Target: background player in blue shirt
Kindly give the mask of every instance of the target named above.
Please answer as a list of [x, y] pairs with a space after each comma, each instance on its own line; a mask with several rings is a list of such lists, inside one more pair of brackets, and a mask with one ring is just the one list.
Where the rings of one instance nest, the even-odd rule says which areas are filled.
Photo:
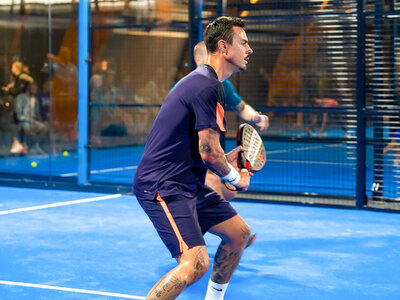
[[142, 158], [136, 172], [133, 186], [133, 190], [140, 204], [149, 217], [161, 238], [179, 264], [158, 281], [149, 292], [146, 299], [174, 299], [189, 285], [197, 281], [208, 270], [209, 260], [203, 235], [207, 231], [220, 237], [222, 241], [214, 258], [212, 273], [206, 299], [222, 299], [229, 281], [240, 260], [241, 255], [249, 238], [250, 228], [227, 201], [209, 187], [204, 184], [206, 172], [209, 169], [236, 187], [247, 191], [251, 174], [246, 171], [240, 172], [237, 164], [239, 151], [244, 151], [240, 146], [226, 155], [219, 142], [220, 133], [226, 131], [226, 123], [224, 113], [224, 91], [221, 83], [233, 73], [246, 69], [252, 50], [249, 45], [244, 28], [244, 21], [238, 18], [220, 17], [209, 24], [204, 32], [205, 42], [209, 56], [208, 65], [198, 68], [181, 80], [165, 99], [155, 120], [147, 141]]
[[[227, 79], [222, 82], [225, 93], [225, 106], [229, 106], [233, 110], [243, 119], [249, 122], [252, 122], [258, 126], [262, 130], [267, 130], [269, 126], [269, 117], [256, 111], [255, 111], [253, 107], [246, 103], [239, 95], [230, 81]], [[219, 176], [208, 169], [205, 183], [212, 188], [224, 198], [229, 201], [235, 197], [237, 193], [234, 188], [227, 183], [224, 184]], [[207, 63], [207, 50], [204, 41], [200, 41], [194, 48], [193, 55], [197, 68]], [[250, 243], [255, 239], [255, 235], [252, 235], [250, 239]], [[228, 188], [225, 186], [228, 185]]]

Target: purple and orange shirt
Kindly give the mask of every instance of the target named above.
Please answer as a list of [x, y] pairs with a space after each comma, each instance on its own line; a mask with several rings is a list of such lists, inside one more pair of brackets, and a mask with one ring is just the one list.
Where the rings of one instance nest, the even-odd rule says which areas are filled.
[[221, 83], [217, 80], [217, 75], [212, 67], [205, 65], [193, 71], [181, 80], [171, 91], [165, 99], [155, 120], [146, 143], [143, 155], [136, 171], [133, 186], [133, 191], [137, 196], [151, 200], [158, 194], [162, 197], [180, 194], [192, 197], [204, 183], [207, 168], [200, 156], [199, 147], [198, 130], [210, 128], [226, 133], [226, 124], [224, 112], [224, 90]]

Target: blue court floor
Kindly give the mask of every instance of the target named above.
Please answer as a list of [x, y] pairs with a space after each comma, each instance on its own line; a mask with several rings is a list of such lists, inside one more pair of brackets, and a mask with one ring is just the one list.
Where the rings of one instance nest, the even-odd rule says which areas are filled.
[[[27, 299], [53, 300], [76, 299], [142, 299], [157, 280], [176, 264], [162, 243], [134, 196], [0, 187], [0, 300]], [[230, 283], [225, 299], [233, 300], [334, 299], [400, 299], [400, 215], [380, 212], [253, 203], [231, 202], [258, 235], [254, 244], [244, 252], [242, 260]], [[204, 298], [210, 270], [201, 280], [186, 290], [178, 299], [195, 300]], [[211, 261], [219, 243], [218, 238], [206, 234]]]

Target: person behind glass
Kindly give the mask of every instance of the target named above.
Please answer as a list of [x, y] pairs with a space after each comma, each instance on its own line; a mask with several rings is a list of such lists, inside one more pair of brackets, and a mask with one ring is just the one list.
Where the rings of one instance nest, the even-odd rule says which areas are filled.
[[14, 61], [11, 68], [12, 78], [11, 82], [6, 86], [5, 85], [2, 89], [7, 92], [13, 97], [14, 113], [14, 117], [16, 121], [19, 132], [19, 139], [16, 137], [13, 138], [13, 142], [11, 147], [10, 152], [14, 154], [19, 153], [27, 153], [27, 147], [25, 143], [25, 123], [27, 122], [26, 109], [28, 105], [28, 100], [27, 93], [29, 86], [35, 81], [32, 77], [26, 73], [25, 69], [26, 69], [21, 61]]
[[[246, 103], [239, 95], [230, 81], [227, 79], [222, 82], [225, 94], [225, 105], [228, 106], [238, 114], [244, 120], [255, 123], [261, 130], [266, 130], [269, 126], [269, 118], [265, 115], [255, 111], [253, 107]], [[229, 184], [221, 181], [221, 178], [210, 170], [208, 170], [207, 173], [205, 183], [212, 188], [224, 198], [229, 201], [235, 197], [237, 193], [236, 189]], [[204, 41], [198, 42], [194, 48], [193, 56], [197, 67], [199, 67], [207, 63], [207, 50]]]
[[388, 152], [392, 150], [394, 151], [394, 155], [393, 164], [396, 167], [400, 167], [400, 128], [394, 128], [390, 133], [390, 141], [383, 150], [383, 154], [387, 154]]
[[52, 82], [52, 94], [54, 98], [54, 107], [55, 117], [54, 124], [65, 136], [69, 140], [74, 142], [77, 138], [77, 126], [78, 80], [78, 70], [72, 59], [72, 50], [68, 47], [63, 46], [60, 50], [58, 56], [51, 54], [47, 55], [53, 71]]
[[208, 64], [200, 67], [190, 73], [177, 84], [166, 97], [154, 122], [134, 178], [133, 190], [140, 204], [149, 217], [162, 240], [179, 264], [171, 270], [156, 283], [147, 295], [146, 299], [174, 299], [188, 286], [200, 279], [206, 272], [209, 266], [209, 258], [203, 236], [206, 231], [218, 236], [222, 240], [215, 255], [206, 300], [223, 299], [226, 288], [239, 262], [250, 235], [250, 228], [246, 223], [227, 201], [205, 184], [206, 171], [209, 169], [238, 189], [247, 190], [253, 173], [238, 170], [238, 155], [244, 148], [238, 147], [225, 155], [219, 141], [221, 132], [226, 132], [226, 123], [224, 113], [224, 94], [221, 82], [235, 72], [246, 70], [252, 52], [244, 28], [245, 24], [242, 19], [231, 17], [219, 17], [207, 26], [204, 33], [204, 39], [209, 55]]
[[[314, 105], [318, 107], [329, 108], [334, 108], [338, 106], [338, 102], [334, 99], [328, 98], [316, 98], [312, 100]], [[321, 123], [318, 130], [318, 136], [319, 136], [323, 137], [327, 135], [326, 131], [326, 127], [328, 118], [328, 113], [323, 111], [321, 119]], [[318, 114], [313, 113], [311, 117], [311, 122], [306, 128], [306, 133], [308, 136], [312, 136], [314, 128], [317, 127], [318, 119]], [[344, 132], [346, 132], [346, 128], [343, 128]]]
[[92, 105], [91, 112], [91, 134], [90, 139], [92, 143], [99, 145], [101, 144], [101, 131], [108, 125], [105, 125], [105, 118], [112, 117], [115, 101], [114, 72], [108, 69], [108, 60], [103, 60], [94, 64], [93, 74], [89, 81], [90, 99]]
[[48, 131], [48, 123], [42, 117], [42, 105], [38, 96], [39, 95], [37, 83], [33, 82], [28, 88], [27, 93], [28, 103], [24, 109], [25, 121], [23, 124], [26, 135], [26, 143], [29, 149], [29, 154], [43, 154], [47, 153], [41, 148], [41, 144], [45, 144], [46, 138]]

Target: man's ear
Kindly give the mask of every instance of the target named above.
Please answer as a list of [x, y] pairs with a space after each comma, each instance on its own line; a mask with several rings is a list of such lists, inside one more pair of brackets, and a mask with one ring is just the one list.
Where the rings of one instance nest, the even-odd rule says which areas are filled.
[[226, 54], [227, 52], [227, 42], [224, 40], [219, 40], [217, 44], [218, 48], [219, 51], [223, 53], [221, 54]]

